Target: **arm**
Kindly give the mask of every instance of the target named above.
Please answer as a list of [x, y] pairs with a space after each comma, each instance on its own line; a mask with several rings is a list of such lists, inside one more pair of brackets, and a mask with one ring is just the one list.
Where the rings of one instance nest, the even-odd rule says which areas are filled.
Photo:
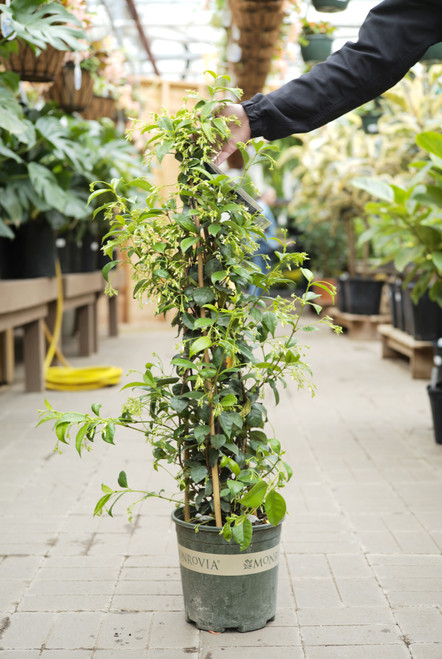
[[286, 84], [279, 89], [266, 95], [259, 94], [241, 104], [248, 116], [252, 137], [263, 136], [270, 140], [296, 133], [307, 132], [324, 124], [376, 97], [399, 81], [418, 60], [429, 46], [442, 40], [442, 0], [385, 0], [370, 11], [362, 26], [356, 43], [349, 42], [328, 58], [326, 62], [315, 65], [310, 72]]
[[243, 103], [229, 106], [222, 113], [237, 115], [240, 125], [231, 124], [232, 135], [216, 159], [218, 165], [236, 150], [236, 143], [260, 136], [273, 140], [295, 133], [309, 132], [374, 98], [397, 83], [420, 58], [429, 46], [442, 40], [442, 0], [384, 0], [370, 11], [362, 26], [356, 43], [349, 42], [328, 58], [326, 62], [315, 65], [310, 72], [286, 84], [279, 89], [266, 95], [258, 94]]

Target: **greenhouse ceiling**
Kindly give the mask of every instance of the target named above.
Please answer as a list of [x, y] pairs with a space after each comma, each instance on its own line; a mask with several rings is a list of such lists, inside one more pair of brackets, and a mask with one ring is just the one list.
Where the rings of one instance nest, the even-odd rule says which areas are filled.
[[[99, 39], [108, 34], [113, 34], [119, 46], [126, 54], [131, 72], [137, 76], [148, 76], [159, 75], [166, 79], [198, 80], [206, 68], [220, 70], [219, 58], [226, 32], [231, 20], [228, 9], [221, 11], [216, 8], [223, 4], [220, 0], [88, 0], [88, 6], [96, 17], [95, 38]], [[379, 0], [352, 0], [345, 11], [331, 14], [317, 13], [309, 2], [301, 1], [301, 15], [313, 20], [330, 20], [336, 27], [334, 49], [339, 48], [346, 40], [355, 40], [360, 26], [371, 7], [377, 4]], [[294, 48], [283, 54], [286, 63], [274, 83], [282, 83], [302, 72], [302, 64]], [[297, 20], [298, 16], [292, 9], [285, 20], [290, 23]], [[240, 52], [234, 52], [233, 57], [240, 58]], [[218, 18], [214, 23], [215, 12]]]

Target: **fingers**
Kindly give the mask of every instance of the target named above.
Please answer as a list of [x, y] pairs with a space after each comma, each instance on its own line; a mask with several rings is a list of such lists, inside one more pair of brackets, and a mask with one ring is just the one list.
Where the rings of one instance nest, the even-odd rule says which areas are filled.
[[231, 104], [218, 109], [217, 114], [225, 116], [230, 116], [234, 117], [238, 120], [229, 124], [231, 135], [227, 142], [223, 144], [220, 151], [215, 160], [215, 164], [220, 165], [231, 155], [236, 151], [238, 142], [247, 142], [251, 136], [251, 132], [248, 117], [242, 105], [238, 104]]

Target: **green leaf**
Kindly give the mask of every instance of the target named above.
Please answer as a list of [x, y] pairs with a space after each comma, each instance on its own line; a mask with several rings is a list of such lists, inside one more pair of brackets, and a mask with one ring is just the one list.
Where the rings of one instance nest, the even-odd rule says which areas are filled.
[[107, 494], [101, 498], [100, 498], [95, 507], [93, 515], [95, 516], [99, 516], [102, 514], [104, 506], [108, 502], [112, 495], [112, 493], [108, 493], [110, 494]]
[[262, 323], [273, 337], [277, 326], [278, 320], [276, 316], [273, 312], [268, 311], [263, 314], [262, 319]]
[[102, 432], [102, 438], [105, 442], [110, 444], [114, 444], [115, 428], [115, 424], [111, 421], [106, 424], [106, 425]]
[[124, 488], [128, 488], [127, 476], [126, 475], [125, 471], [120, 471], [118, 478], [118, 482], [119, 486]]
[[214, 300], [215, 295], [211, 288], [207, 287], [200, 287], [192, 290], [192, 296], [198, 306], [202, 306]]
[[205, 479], [208, 474], [207, 469], [205, 466], [201, 465], [196, 465], [190, 469], [190, 476], [191, 480], [195, 483], [201, 482], [204, 478]]
[[220, 449], [226, 442], [226, 437], [222, 434], [216, 434], [211, 436], [211, 445], [216, 449]]
[[200, 352], [209, 348], [212, 344], [210, 337], [204, 336], [197, 339], [191, 344], [189, 352], [190, 357]]
[[433, 252], [431, 256], [434, 263], [439, 273], [442, 274], [442, 252], [438, 251], [440, 252]]
[[224, 407], [228, 407], [234, 405], [238, 402], [237, 399], [236, 395], [232, 394], [227, 394], [227, 395], [223, 397], [221, 401], [221, 405]]
[[230, 470], [235, 476], [239, 476], [241, 471], [239, 466], [233, 459], [228, 457], [229, 456], [223, 456], [220, 462], [221, 469], [222, 468], [226, 466], [230, 469]]
[[220, 225], [216, 223], [213, 223], [209, 225], [208, 230], [209, 234], [215, 236], [220, 232], [222, 228], [221, 225]]
[[265, 481], [259, 481], [240, 499], [240, 503], [246, 507], [249, 507], [254, 509], [260, 507], [264, 500], [268, 485]]
[[114, 267], [120, 263], [120, 261], [111, 261], [107, 263], [106, 263], [104, 267], [102, 269], [102, 273], [105, 280], [108, 281], [108, 277], [110, 272]]
[[377, 198], [385, 201], [392, 202], [394, 201], [394, 192], [392, 188], [388, 183], [376, 178], [361, 177], [353, 180], [352, 185], [357, 188], [365, 191]]
[[249, 546], [252, 539], [253, 529], [251, 522], [247, 518], [243, 517], [237, 526], [236, 523], [232, 529], [232, 533], [234, 541], [238, 543], [242, 552]]
[[196, 329], [206, 328], [213, 325], [215, 322], [215, 320], [211, 318], [199, 318], [194, 321], [194, 323], [193, 327]]
[[91, 406], [92, 411], [93, 411], [96, 416], [100, 416], [100, 412], [102, 405], [98, 403], [93, 403]]
[[245, 486], [242, 482], [234, 480], [228, 480], [227, 479], [226, 484], [232, 496], [236, 496], [243, 490]]
[[174, 140], [166, 140], [162, 142], [157, 146], [155, 151], [156, 157], [159, 163], [161, 163], [166, 154], [168, 154], [173, 148], [175, 143]]
[[226, 270], [223, 270], [212, 273], [211, 278], [211, 279], [214, 284], [224, 279], [228, 276], [228, 272]]
[[64, 191], [59, 185], [55, 175], [47, 167], [35, 162], [30, 162], [28, 165], [28, 171], [31, 182], [37, 194], [49, 204], [53, 208], [63, 213], [66, 205], [66, 195]]
[[310, 282], [312, 281], [314, 276], [312, 272], [308, 269], [304, 268], [300, 268], [300, 270], [304, 277]]
[[179, 414], [183, 412], [188, 406], [189, 405], [189, 401], [182, 398], [175, 397], [171, 397], [170, 400], [170, 405], [172, 408], [174, 410]]
[[265, 511], [268, 519], [270, 523], [274, 526], [278, 525], [284, 518], [286, 511], [286, 503], [283, 497], [279, 493], [272, 489], [268, 494], [265, 501]]
[[81, 455], [81, 450], [83, 445], [83, 441], [89, 428], [89, 425], [90, 424], [86, 423], [82, 426], [81, 426], [76, 436], [75, 444], [77, 452]]
[[199, 242], [199, 237], [194, 236], [183, 239], [180, 243], [180, 248], [183, 253], [184, 253], [192, 246]]
[[442, 135], [438, 133], [430, 131], [426, 131], [417, 135], [416, 140], [417, 144], [422, 148], [434, 154], [440, 158], [442, 158]]
[[210, 432], [210, 427], [207, 425], [200, 425], [202, 426], [197, 426], [194, 431], [194, 435], [196, 440], [197, 440], [198, 444], [202, 444], [205, 440], [207, 436]]

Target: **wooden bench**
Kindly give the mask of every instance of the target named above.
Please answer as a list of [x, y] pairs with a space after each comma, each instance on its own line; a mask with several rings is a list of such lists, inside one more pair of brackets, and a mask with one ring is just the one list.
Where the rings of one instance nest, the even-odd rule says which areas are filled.
[[351, 339], [362, 340], [378, 340], [378, 325], [387, 323], [390, 319], [390, 315], [371, 315], [353, 314], [341, 311], [335, 307], [327, 309], [327, 314], [331, 316], [336, 324], [341, 326], [348, 330], [348, 335]]
[[420, 341], [415, 339], [409, 334], [388, 324], [378, 326], [378, 331], [381, 337], [383, 358], [397, 358], [398, 353], [403, 355], [409, 358], [412, 378], [430, 379], [434, 356], [433, 358], [434, 349], [431, 341]]
[[[26, 391], [43, 391], [45, 386], [43, 368], [45, 349], [43, 322], [53, 330], [57, 305], [57, 281], [54, 277], [17, 280], [0, 280], [0, 383], [11, 384], [14, 379], [14, 328], [24, 327], [24, 345], [25, 387]], [[87, 273], [66, 274], [62, 276], [63, 294], [63, 310], [78, 309], [79, 355], [89, 356], [98, 350], [98, 330], [97, 305], [99, 297], [104, 293], [105, 283], [101, 271]], [[109, 297], [108, 308], [108, 330], [110, 336], [118, 336], [118, 323], [117, 296]], [[124, 273], [117, 272], [112, 282], [115, 289], [124, 287]]]
[[14, 328], [23, 327], [24, 331], [24, 345], [25, 388], [28, 392], [44, 390], [44, 375], [43, 368], [45, 344], [44, 339], [43, 323], [56, 299], [57, 295], [57, 286], [55, 278], [38, 278], [36, 279], [10, 280], [0, 281], [0, 381], [7, 383], [12, 383], [14, 374], [14, 355], [13, 332]]

